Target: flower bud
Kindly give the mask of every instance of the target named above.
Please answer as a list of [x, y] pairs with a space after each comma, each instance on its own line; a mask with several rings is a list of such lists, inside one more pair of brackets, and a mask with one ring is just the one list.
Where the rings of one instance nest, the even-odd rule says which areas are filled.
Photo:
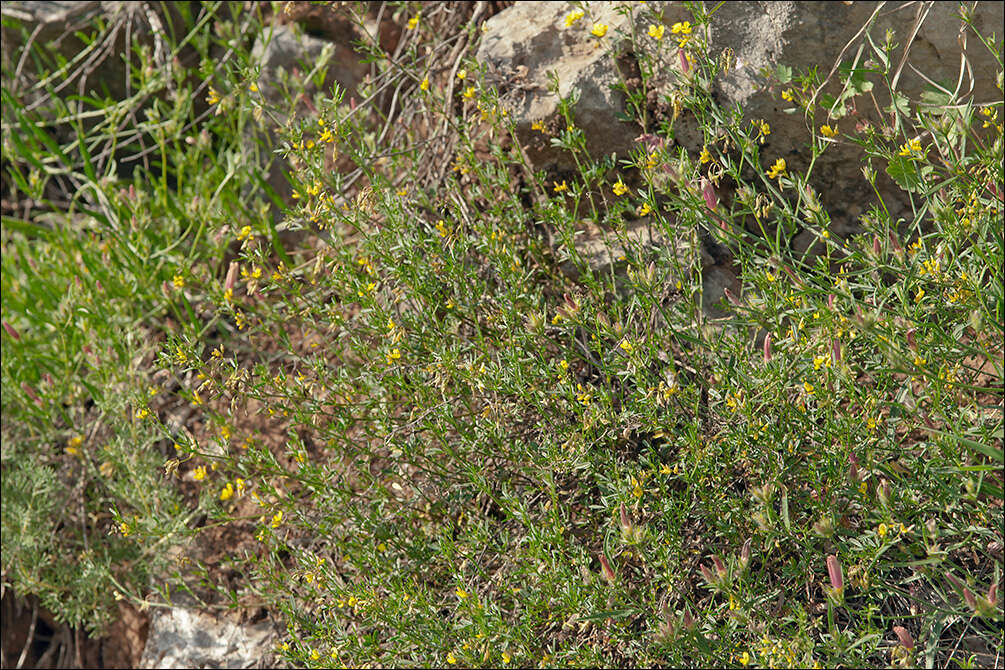
[[601, 565], [603, 575], [609, 584], [613, 586], [616, 582], [616, 575], [605, 555], [600, 554], [599, 558]]
[[18, 332], [11, 324], [6, 321], [3, 321], [2, 324], [3, 329], [7, 332], [8, 335], [16, 341], [20, 340], [20, 336]]
[[770, 361], [772, 357], [772, 341], [771, 334], [767, 333], [764, 339], [763, 348], [763, 358], [765, 363]]
[[832, 592], [837, 600], [843, 600], [843, 591], [844, 587], [842, 567], [835, 555], [828, 555], [826, 559], [826, 564]]
[[898, 626], [893, 626], [893, 632], [897, 635], [900, 645], [909, 650], [914, 648], [915, 642], [912, 635], [904, 627]]
[[739, 564], [741, 572], [745, 572], [749, 566], [751, 551], [752, 538], [748, 538], [742, 546], [739, 560]]

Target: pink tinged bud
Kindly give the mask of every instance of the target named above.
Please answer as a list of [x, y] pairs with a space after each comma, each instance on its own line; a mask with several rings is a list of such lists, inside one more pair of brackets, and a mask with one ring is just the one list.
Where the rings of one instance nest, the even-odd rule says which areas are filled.
[[772, 357], [772, 341], [771, 334], [767, 333], [764, 339], [763, 348], [763, 354], [764, 362], [766, 363], [770, 361]]
[[914, 327], [906, 331], [905, 335], [908, 345], [912, 351], [917, 351], [917, 345], [915, 336], [916, 330]]
[[878, 238], [874, 236], [873, 240], [872, 249], [874, 255], [878, 257], [881, 253], [881, 247], [880, 242]]
[[743, 544], [741, 549], [739, 562], [742, 570], [746, 570], [750, 561], [752, 538], [748, 538]]
[[836, 297], [835, 294], [828, 294], [828, 299], [827, 303], [829, 309], [833, 309], [835, 304]]
[[843, 574], [841, 565], [835, 555], [829, 555], [826, 560], [826, 564], [831, 585], [833, 590], [839, 593], [843, 591]]
[[902, 252], [902, 248], [897, 239], [892, 231], [889, 234], [891, 245], [896, 252]]
[[678, 51], [678, 56], [681, 70], [684, 74], [688, 74], [690, 71], [690, 63], [687, 57], [686, 53], [682, 47]]
[[682, 618], [682, 623], [685, 628], [690, 632], [694, 627], [695, 621], [689, 610], [685, 609]]
[[42, 376], [43, 381], [49, 386], [55, 386], [55, 381], [50, 373], [46, 372]]
[[707, 179], [703, 179], [702, 184], [702, 194], [706, 205], [709, 210], [714, 212], [716, 210], [718, 199], [711, 181]]
[[997, 597], [998, 583], [994, 581], [989, 588], [987, 595], [987, 600], [993, 608], [997, 603]]
[[840, 362], [842, 358], [841, 351], [841, 346], [839, 341], [835, 339], [832, 342], [831, 350], [832, 364], [836, 365]]
[[624, 503], [621, 503], [619, 510], [620, 523], [623, 533], [627, 533], [631, 532], [633, 525], [631, 518], [629, 517], [627, 509]]
[[601, 554], [599, 558], [601, 565], [603, 577], [612, 585], [614, 585], [616, 581], [616, 575], [605, 555]]
[[889, 482], [885, 478], [880, 481], [877, 492], [880, 502], [884, 505], [889, 504], [891, 493], [891, 488]]
[[894, 626], [893, 631], [897, 636], [901, 646], [909, 650], [914, 648], [915, 644], [913, 637], [904, 627], [898, 626]]
[[987, 188], [1001, 202], [1005, 202], [1005, 194], [1003, 194], [1003, 189], [993, 182], [988, 182]]
[[977, 602], [975, 597], [968, 587], [964, 587], [962, 591], [964, 599], [971, 609], [977, 610]]
[[2, 324], [3, 328], [11, 338], [12, 338], [16, 341], [20, 340], [20, 336], [16, 329], [9, 323], [7, 321], [3, 321]]
[[239, 263], [236, 261], [232, 261], [229, 265], [227, 274], [225, 279], [224, 288], [225, 291], [234, 289], [239, 270]]
[[742, 305], [736, 297], [730, 290], [727, 286], [724, 290], [724, 294], [731, 304], [738, 307]]
[[717, 575], [718, 573], [719, 578], [724, 579], [727, 575], [727, 570], [723, 562], [718, 554], [713, 554], [712, 559]]
[[21, 388], [30, 399], [34, 401], [38, 405], [42, 406], [42, 402], [31, 386], [26, 383], [22, 383]]
[[356, 107], [356, 102], [354, 96], [351, 96], [349, 102], [351, 112], [352, 111], [354, 111]]
[[705, 580], [710, 585], [714, 584], [718, 581], [710, 569], [704, 564], [700, 564], [700, 569]]

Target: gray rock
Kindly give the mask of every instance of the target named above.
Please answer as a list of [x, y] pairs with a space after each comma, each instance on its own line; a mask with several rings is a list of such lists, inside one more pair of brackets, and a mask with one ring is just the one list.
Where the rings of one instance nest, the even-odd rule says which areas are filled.
[[140, 668], [241, 668], [264, 667], [271, 664], [272, 648], [277, 636], [276, 630], [271, 623], [265, 622], [247, 626], [240, 626], [222, 618], [185, 607], [177, 607], [169, 609], [157, 609], [152, 615], [148, 636], [140, 664]]

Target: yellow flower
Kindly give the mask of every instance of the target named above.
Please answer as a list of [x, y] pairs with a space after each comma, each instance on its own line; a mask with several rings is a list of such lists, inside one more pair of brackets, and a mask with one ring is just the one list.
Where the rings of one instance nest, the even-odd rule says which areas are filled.
[[212, 85], [208, 90], [207, 98], [206, 99], [208, 104], [212, 105], [216, 104], [220, 101], [220, 97], [218, 93]]
[[812, 395], [815, 393], [813, 385], [807, 382], [804, 382], [804, 389], [807, 394]]
[[629, 191], [627, 187], [620, 178], [613, 186], [613, 191], [615, 195], [619, 196], [623, 195]]
[[633, 346], [628, 339], [623, 339], [619, 345], [622, 350], [629, 354], [633, 352]]
[[457, 659], [452, 652], [449, 652], [446, 658], [447, 662], [452, 665], [456, 664], [457, 663]]
[[446, 237], [449, 232], [446, 227], [445, 222], [441, 219], [436, 222], [435, 227], [441, 237]]
[[259, 91], [259, 89], [258, 85], [254, 82], [253, 82], [249, 85], [248, 89], [249, 91], [254, 93]]
[[464, 91], [463, 96], [466, 99], [470, 99], [474, 97], [476, 90], [474, 86], [470, 86]]
[[564, 180], [560, 183], [554, 181], [553, 191], [556, 193], [564, 192], [568, 190], [567, 182]]
[[206, 467], [200, 464], [193, 473], [193, 478], [197, 481], [202, 481], [205, 477], [207, 473]]
[[503, 664], [509, 664], [511, 660], [511, 656], [507, 653], [503, 651], [501, 655]]
[[282, 510], [278, 511], [272, 518], [271, 523], [271, 528], [278, 528], [281, 524], [283, 520], [283, 515], [284, 515]]
[[429, 87], [429, 81], [428, 77], [425, 77], [420, 84], [420, 90], [425, 91], [423, 92], [428, 91]]
[[595, 23], [590, 33], [597, 37], [603, 37], [608, 32], [609, 26], [605, 24], [599, 23]]
[[543, 133], [545, 132], [544, 123], [540, 120], [532, 122], [531, 129], [539, 131]]
[[920, 288], [919, 288], [915, 296], [914, 301], [919, 304], [924, 297], [926, 293], [924, 289]]
[[778, 158], [775, 162], [772, 167], [768, 170], [767, 175], [769, 179], [773, 179], [778, 177], [784, 173], [786, 169], [786, 161], [782, 158]]
[[644, 216], [650, 213], [652, 210], [648, 203], [644, 203], [637, 208], [637, 214], [640, 216]]
[[888, 526], [884, 523], [880, 523], [878, 527], [877, 532], [880, 538], [885, 538], [888, 532]]
[[459, 587], [455, 589], [455, 595], [462, 600], [469, 598], [469, 593]]
[[836, 126], [832, 128], [831, 126], [827, 125], [823, 125], [820, 129], [822, 135], [828, 138], [833, 138], [838, 136], [838, 130]]
[[412, 30], [416, 28], [418, 24], [419, 20], [419, 15], [417, 15], [409, 19], [407, 23], [407, 29]]
[[793, 91], [790, 87], [789, 89], [784, 90], [781, 94], [782, 99], [792, 103], [794, 99]]
[[899, 155], [903, 157], [915, 157], [915, 155], [920, 156], [922, 153], [922, 147], [919, 139], [913, 139], [900, 146]]
[[674, 34], [680, 34], [687, 35], [691, 33], [692, 29], [691, 24], [687, 21], [683, 22], [678, 22], [673, 24], [671, 31]]
[[574, 23], [582, 18], [585, 14], [583, 10], [575, 10], [566, 15], [565, 20], [565, 26], [568, 27]]
[[745, 667], [749, 665], [751, 661], [750, 654], [745, 651], [736, 658], [738, 662]]
[[228, 482], [221, 492], [219, 497], [221, 501], [225, 501], [230, 499], [234, 494], [234, 488], [232, 484]]
[[711, 155], [708, 150], [707, 146], [703, 147], [703, 148], [699, 158], [700, 163], [705, 164], [711, 161]]
[[655, 40], [659, 41], [663, 38], [665, 30], [665, 26], [661, 24], [657, 26], [654, 24], [649, 26], [648, 31], [648, 35]]
[[467, 74], [466, 69], [461, 69], [456, 75], [459, 80], [463, 80], [466, 78]]
[[386, 359], [388, 364], [394, 363], [392, 362], [401, 358], [401, 352], [399, 348], [394, 348], [391, 352], [387, 354]]

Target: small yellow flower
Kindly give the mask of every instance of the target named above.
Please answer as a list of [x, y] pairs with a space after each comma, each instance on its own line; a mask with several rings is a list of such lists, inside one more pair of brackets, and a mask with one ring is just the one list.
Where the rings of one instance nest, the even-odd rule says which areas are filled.
[[194, 470], [193, 474], [193, 478], [197, 481], [202, 481], [206, 477], [207, 471], [205, 465], [200, 465]]
[[886, 537], [888, 530], [888, 526], [884, 523], [880, 523], [877, 529], [877, 533], [881, 539]]
[[467, 74], [466, 69], [462, 69], [458, 71], [457, 75], [456, 75], [459, 80], [463, 80], [466, 78]]
[[922, 147], [919, 139], [913, 139], [900, 146], [899, 155], [903, 157], [920, 157], [922, 154]]
[[216, 104], [220, 101], [220, 97], [218, 92], [212, 86], [208, 88], [208, 93], [206, 99], [208, 104], [212, 105]]
[[407, 23], [407, 29], [412, 30], [416, 28], [418, 24], [419, 20], [419, 15], [417, 15], [409, 19]]
[[181, 274], [177, 274], [173, 276], [172, 281], [174, 287], [179, 288], [183, 288], [185, 284], [185, 279]]
[[454, 665], [457, 663], [457, 659], [452, 652], [449, 652], [446, 658], [447, 662], [452, 665]]
[[659, 25], [651, 24], [648, 29], [648, 36], [655, 40], [659, 41], [663, 38], [665, 30], [665, 26], [661, 24]]
[[558, 193], [564, 192], [568, 190], [568, 186], [565, 180], [560, 183], [554, 181], [553, 192]]
[[923, 288], [919, 288], [914, 298], [915, 303], [920, 303], [926, 294], [925, 290]]
[[633, 346], [631, 342], [627, 339], [623, 339], [620, 344], [620, 348], [626, 352], [626, 353], [631, 354], [633, 350]]
[[628, 188], [619, 177], [617, 182], [613, 186], [613, 191], [616, 196], [621, 196], [628, 192]]
[[582, 19], [585, 14], [583, 10], [575, 10], [566, 15], [565, 20], [565, 26], [569, 27], [577, 21]]
[[828, 138], [833, 138], [838, 136], [838, 130], [836, 126], [832, 127], [829, 125], [823, 125], [820, 129], [822, 135]]
[[737, 661], [745, 667], [750, 664], [751, 660], [749, 652], [744, 651], [743, 653], [737, 656]]
[[794, 97], [793, 90], [790, 88], [782, 91], [781, 96], [783, 100], [790, 102], [794, 102]]
[[768, 170], [767, 175], [770, 179], [775, 179], [784, 173], [787, 167], [786, 162], [783, 158], [778, 158], [770, 169]]
[[542, 120], [537, 120], [532, 123], [531, 128], [533, 130], [539, 131], [543, 133], [545, 132], [544, 124]]
[[703, 147], [703, 148], [699, 158], [700, 163], [705, 164], [711, 161], [711, 155], [708, 150], [707, 146]]
[[388, 364], [390, 364], [397, 360], [401, 359], [401, 352], [399, 348], [395, 348], [387, 354], [386, 359]]
[[591, 34], [597, 37], [601, 37], [605, 36], [610, 26], [602, 23], [595, 23], [591, 31]]
[[228, 482], [224, 488], [222, 489], [219, 497], [221, 501], [226, 501], [233, 497], [234, 493], [234, 488], [232, 484]]
[[429, 87], [429, 81], [428, 77], [425, 77], [420, 84], [420, 90], [425, 91], [423, 92], [428, 91]]
[[282, 523], [284, 514], [282, 510], [279, 510], [272, 518], [271, 523], [271, 527], [275, 529], [279, 527]]
[[814, 386], [808, 382], [804, 382], [803, 386], [805, 391], [808, 395], [812, 395], [815, 393]]
[[459, 587], [455, 589], [455, 595], [462, 600], [469, 598], [469, 593]]
[[463, 96], [466, 99], [472, 99], [475, 95], [476, 90], [474, 86], [470, 86], [464, 91]]
[[652, 212], [652, 210], [648, 203], [644, 203], [638, 207], [636, 211], [639, 216], [644, 216]]
[[507, 653], [503, 651], [501, 655], [503, 664], [509, 664], [511, 660], [511, 656]]
[[673, 24], [671, 30], [672, 34], [680, 34], [687, 35], [691, 33], [692, 29], [691, 24], [687, 21], [683, 22], [678, 22]]
[[569, 363], [566, 359], [562, 359], [559, 363], [559, 367], [563, 372], [567, 371], [569, 367]]

